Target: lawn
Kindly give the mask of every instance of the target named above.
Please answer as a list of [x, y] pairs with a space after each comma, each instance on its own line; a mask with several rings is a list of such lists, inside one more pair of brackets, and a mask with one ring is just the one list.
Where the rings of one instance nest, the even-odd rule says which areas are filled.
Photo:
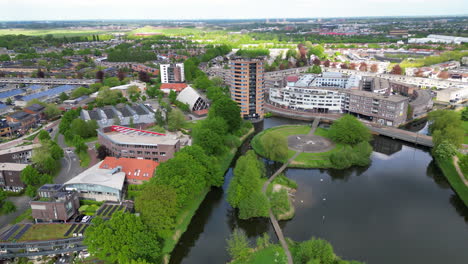
[[88, 151], [83, 151], [79, 153], [78, 152], [78, 156], [80, 160], [80, 166], [86, 168], [88, 167], [91, 160], [91, 156], [90, 158]]
[[[21, 238], [19, 241], [24, 241], [45, 240], [49, 240], [60, 239], [67, 238], [64, 235], [66, 231], [70, 228], [71, 224], [34, 224]], [[68, 237], [72, 237], [71, 233]]]
[[464, 142], [462, 143], [467, 144], [468, 144], [468, 121], [463, 121], [462, 124], [462, 128], [464, 129], [465, 133]]
[[24, 220], [26, 219], [33, 220], [32, 216], [31, 215], [32, 211], [30, 208], [28, 209], [17, 217], [11, 222], [11, 224], [15, 224], [19, 223]]
[[232, 264], [260, 264], [269, 263], [286, 264], [287, 260], [286, 255], [282, 247], [278, 245], [272, 245], [268, 247], [263, 249], [258, 250], [251, 254], [247, 260], [243, 261], [235, 260], [230, 263]]
[[462, 199], [466, 206], [468, 206], [468, 188], [463, 182], [460, 178], [456, 170], [452, 160], [442, 160], [435, 158], [436, 162], [439, 167], [440, 168], [452, 187], [461, 199]]

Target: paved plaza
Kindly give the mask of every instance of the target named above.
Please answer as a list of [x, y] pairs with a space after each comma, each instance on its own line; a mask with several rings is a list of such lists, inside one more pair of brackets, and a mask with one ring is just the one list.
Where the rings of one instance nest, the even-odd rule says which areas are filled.
[[324, 137], [319, 136], [315, 135], [308, 135], [301, 134], [297, 135], [292, 135], [288, 137], [288, 147], [293, 150], [301, 152], [310, 153], [316, 153], [329, 151], [335, 147], [334, 143], [330, 140]]

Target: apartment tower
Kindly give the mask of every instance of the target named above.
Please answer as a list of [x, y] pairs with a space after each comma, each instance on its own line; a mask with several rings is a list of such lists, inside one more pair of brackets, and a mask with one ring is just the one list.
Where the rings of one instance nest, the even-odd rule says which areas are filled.
[[259, 119], [263, 118], [264, 112], [264, 90], [265, 86], [264, 81], [264, 64], [265, 62], [263, 57], [253, 58], [245, 58], [237, 57], [230, 60], [230, 69], [231, 81], [230, 86], [231, 98], [238, 103], [241, 109], [241, 116], [245, 119]]
[[161, 79], [161, 83], [180, 83], [185, 82], [184, 69], [184, 64], [182, 63], [178, 63], [174, 64], [161, 64], [160, 67]]

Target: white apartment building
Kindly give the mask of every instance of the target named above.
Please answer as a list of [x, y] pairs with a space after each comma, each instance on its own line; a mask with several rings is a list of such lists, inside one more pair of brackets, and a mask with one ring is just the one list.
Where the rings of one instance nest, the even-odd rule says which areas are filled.
[[184, 64], [182, 63], [178, 63], [174, 64], [161, 64], [160, 66], [161, 82], [164, 83], [180, 83], [185, 82], [184, 68]]

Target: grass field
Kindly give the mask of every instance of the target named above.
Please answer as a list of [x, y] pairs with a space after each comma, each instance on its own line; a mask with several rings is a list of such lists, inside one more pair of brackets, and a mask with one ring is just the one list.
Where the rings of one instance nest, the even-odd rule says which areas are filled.
[[203, 30], [195, 28], [168, 28], [160, 27], [146, 26], [134, 30], [129, 32], [130, 35], [132, 35], [140, 33], [160, 33], [166, 35], [188, 35], [196, 33], [201, 33], [204, 31]]
[[467, 207], [468, 205], [468, 188], [463, 182], [459, 176], [454, 165], [452, 160], [442, 160], [435, 158], [436, 162], [439, 167], [440, 168], [452, 187], [463, 201], [464, 202]]
[[11, 224], [15, 224], [19, 223], [24, 220], [26, 219], [30, 220], [34, 220], [33, 219], [31, 215], [32, 211], [30, 208], [28, 209], [17, 217], [11, 222]]
[[[21, 237], [20, 241], [43, 240], [49, 240], [67, 238], [64, 235], [66, 231], [70, 228], [71, 224], [35, 224]], [[71, 235], [67, 236], [71, 238]]]
[[110, 34], [117, 31], [110, 31], [83, 29], [69, 29], [65, 28], [59, 29], [18, 29], [0, 29], [0, 35], [20, 35], [39, 36], [51, 34], [57, 37], [61, 37], [65, 36], [69, 37], [76, 36], [97, 35], [104, 34]]
[[235, 260], [230, 263], [232, 264], [257, 264], [272, 263], [283, 264], [287, 263], [287, 260], [286, 255], [283, 250], [281, 246], [277, 245], [272, 245], [270, 246], [256, 251], [252, 254], [251, 254], [247, 260], [243, 261]]

